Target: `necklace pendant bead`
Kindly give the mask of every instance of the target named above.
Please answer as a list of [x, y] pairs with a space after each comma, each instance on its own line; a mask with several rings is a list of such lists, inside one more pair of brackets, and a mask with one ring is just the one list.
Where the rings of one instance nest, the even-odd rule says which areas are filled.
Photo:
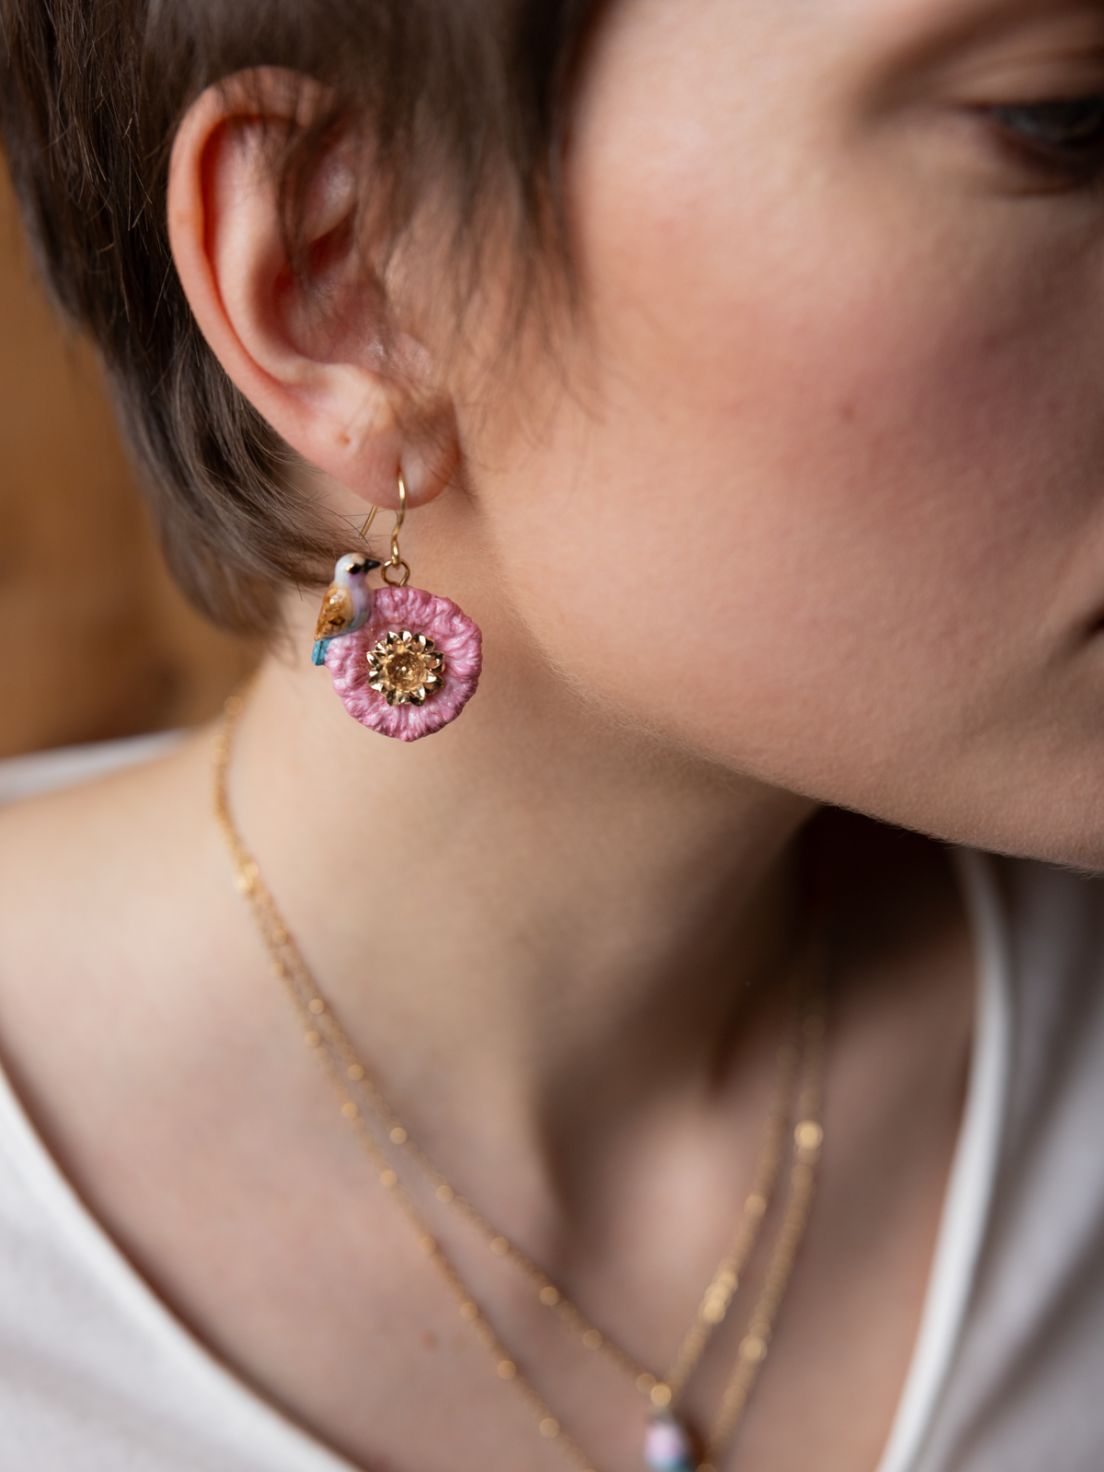
[[680, 1422], [670, 1412], [663, 1412], [650, 1418], [645, 1441], [645, 1465], [655, 1472], [694, 1472], [696, 1461], [689, 1435]]

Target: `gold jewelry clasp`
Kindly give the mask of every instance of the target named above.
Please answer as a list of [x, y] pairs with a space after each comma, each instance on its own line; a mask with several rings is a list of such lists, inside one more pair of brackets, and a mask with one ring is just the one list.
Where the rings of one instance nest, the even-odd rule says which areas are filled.
[[[406, 586], [410, 576], [410, 567], [399, 553], [399, 531], [403, 523], [406, 507], [407, 493], [401, 469], [397, 473], [399, 493], [399, 506], [390, 536], [390, 558], [381, 564], [381, 575], [385, 583], [391, 586]], [[374, 504], [360, 530], [360, 536], [363, 541], [379, 507]], [[396, 579], [388, 575], [390, 569], [402, 569], [402, 576]]]

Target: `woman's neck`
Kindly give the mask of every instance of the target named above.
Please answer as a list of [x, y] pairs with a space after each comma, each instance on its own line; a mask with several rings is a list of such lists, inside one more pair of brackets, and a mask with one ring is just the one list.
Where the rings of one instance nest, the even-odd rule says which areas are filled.
[[494, 1133], [500, 1158], [534, 1161], [549, 1176], [566, 1153], [603, 1156], [615, 1139], [661, 1104], [664, 1117], [708, 1111], [747, 1038], [740, 998], [779, 995], [801, 930], [795, 838], [815, 804], [660, 749], [655, 738], [585, 706], [568, 686], [533, 666], [524, 671], [496, 648], [496, 667], [458, 721], [433, 737], [403, 744], [363, 729], [342, 710], [325, 671], [268, 659], [250, 695], [231, 754], [229, 790], [233, 816], [324, 992], [394, 1098], [427, 1120], [451, 1122], [458, 1138]]

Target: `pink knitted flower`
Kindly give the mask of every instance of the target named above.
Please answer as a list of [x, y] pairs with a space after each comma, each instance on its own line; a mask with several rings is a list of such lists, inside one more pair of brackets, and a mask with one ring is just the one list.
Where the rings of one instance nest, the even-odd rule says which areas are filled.
[[331, 639], [324, 654], [336, 690], [349, 713], [362, 724], [386, 735], [410, 741], [435, 731], [456, 718], [476, 688], [481, 668], [481, 632], [453, 601], [414, 587], [386, 585], [374, 590], [371, 616], [359, 630]]

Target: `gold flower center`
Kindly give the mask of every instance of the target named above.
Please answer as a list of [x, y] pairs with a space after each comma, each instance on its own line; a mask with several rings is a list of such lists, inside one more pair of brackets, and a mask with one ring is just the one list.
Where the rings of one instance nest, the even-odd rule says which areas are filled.
[[440, 688], [444, 671], [444, 657], [434, 646], [434, 641], [423, 634], [414, 635], [410, 630], [389, 631], [367, 655], [370, 688], [381, 692], [391, 705], [406, 703], [420, 705]]

